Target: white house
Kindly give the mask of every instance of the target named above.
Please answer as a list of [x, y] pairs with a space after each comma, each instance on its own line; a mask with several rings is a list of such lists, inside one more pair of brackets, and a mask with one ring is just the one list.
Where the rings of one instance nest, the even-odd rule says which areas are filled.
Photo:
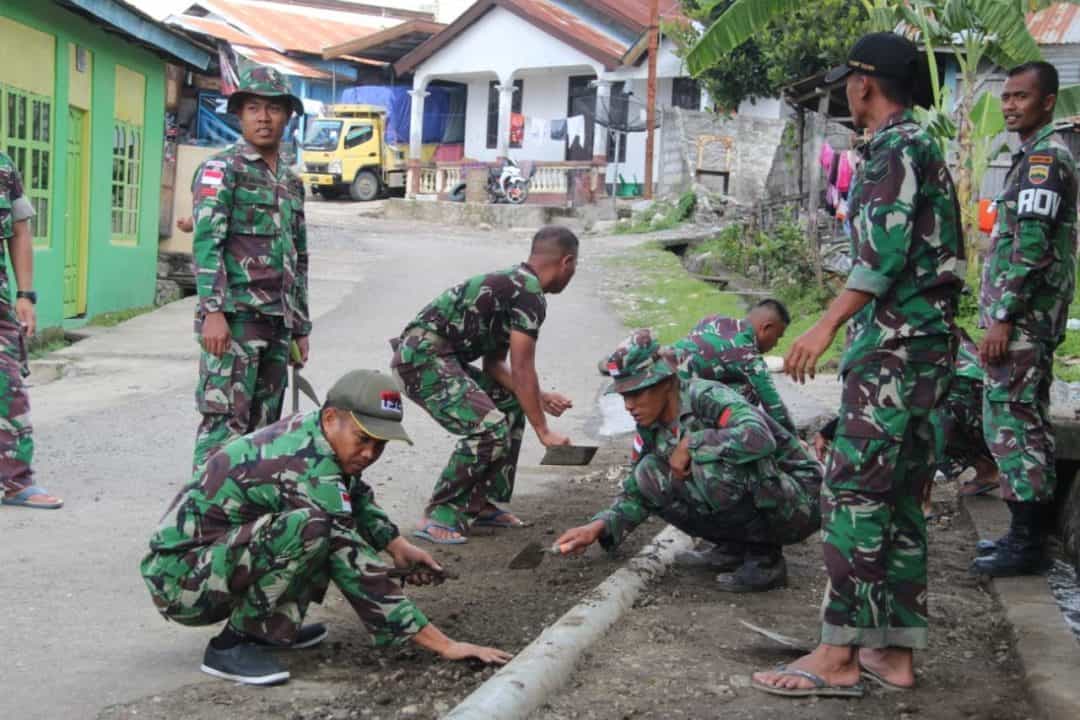
[[[394, 64], [396, 75], [413, 75], [412, 136], [410, 146], [411, 194], [446, 192], [460, 177], [456, 163], [423, 164], [420, 131], [425, 89], [434, 81], [459, 83], [467, 87], [464, 153], [466, 161], [492, 162], [509, 156], [518, 161], [535, 161], [539, 169], [531, 194], [537, 198], [564, 195], [573, 172], [589, 171], [593, 196], [605, 194], [601, 178], [612, 184], [618, 179], [609, 164], [618, 159], [620, 176], [645, 181], [645, 132], [631, 133], [618, 153], [606, 130], [592, 122], [598, 108], [628, 115], [643, 115], [647, 94], [648, 0], [479, 0], [452, 23]], [[657, 63], [657, 106], [700, 110], [705, 103], [697, 82], [690, 78], [670, 39], [662, 38]], [[663, 20], [680, 20], [678, 0], [660, 0]], [[553, 139], [551, 128], [570, 118], [570, 134], [564, 139]], [[575, 143], [574, 128], [580, 127], [575, 117], [584, 115], [584, 126]], [[630, 103], [611, 103], [611, 98], [631, 93]], [[658, 157], [664, 127], [656, 132], [655, 146]], [[524, 132], [511, 132], [524, 121]], [[654, 163], [654, 179], [659, 178], [658, 163]]]

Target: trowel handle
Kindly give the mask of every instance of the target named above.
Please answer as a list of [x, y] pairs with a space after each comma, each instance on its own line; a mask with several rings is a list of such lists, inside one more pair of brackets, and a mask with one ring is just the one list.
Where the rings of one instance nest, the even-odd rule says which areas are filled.
[[290, 356], [294, 364], [299, 364], [302, 360], [302, 356], [298, 345], [296, 341], [292, 340], [290, 343]]

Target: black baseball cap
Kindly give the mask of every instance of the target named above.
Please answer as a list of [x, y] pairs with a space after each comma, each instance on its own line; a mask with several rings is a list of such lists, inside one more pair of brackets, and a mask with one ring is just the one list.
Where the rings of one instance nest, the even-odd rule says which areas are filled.
[[851, 47], [846, 64], [836, 67], [829, 71], [825, 78], [825, 84], [831, 84], [840, 80], [855, 72], [878, 76], [910, 81], [914, 87], [917, 79], [919, 51], [916, 45], [906, 38], [891, 32], [877, 32], [864, 35]]

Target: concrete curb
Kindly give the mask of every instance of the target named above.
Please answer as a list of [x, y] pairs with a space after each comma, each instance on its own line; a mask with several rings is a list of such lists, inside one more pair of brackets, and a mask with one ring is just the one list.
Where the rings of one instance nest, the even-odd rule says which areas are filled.
[[444, 720], [521, 720], [544, 704], [547, 698], [567, 682], [583, 652], [604, 634], [634, 602], [648, 582], [664, 573], [673, 561], [675, 552], [692, 547], [692, 539], [672, 526], [659, 533], [626, 567], [618, 570], [552, 625], [503, 668], [444, 716]]
[[[1066, 625], [1063, 616], [1043, 577], [995, 578], [990, 582], [1015, 633], [1017, 650], [1024, 669], [1026, 681], [1036, 704], [1048, 720], [1074, 720], [1080, 717], [1080, 686], [1075, 679], [1080, 663], [1080, 644]], [[962, 505], [982, 538], [995, 538], [1004, 533], [1008, 525], [1008, 512], [1003, 502], [993, 497], [963, 498]]]

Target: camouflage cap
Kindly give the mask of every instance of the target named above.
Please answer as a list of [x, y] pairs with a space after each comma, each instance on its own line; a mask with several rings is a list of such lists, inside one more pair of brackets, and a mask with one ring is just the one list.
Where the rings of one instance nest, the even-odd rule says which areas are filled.
[[403, 417], [403, 404], [399, 388], [392, 377], [374, 370], [354, 370], [341, 377], [330, 389], [324, 405], [349, 412], [364, 433], [378, 440], [398, 440], [414, 444], [401, 424]]
[[284, 98], [289, 101], [291, 110], [298, 115], [304, 115], [303, 102], [296, 96], [292, 94], [288, 81], [276, 68], [260, 65], [256, 65], [245, 70], [241, 73], [237, 89], [228, 99], [227, 109], [231, 113], [237, 113], [245, 96], [250, 95], [271, 98]]
[[676, 370], [672, 357], [660, 344], [651, 329], [640, 329], [635, 331], [625, 340], [608, 357], [606, 365], [607, 372], [614, 381], [611, 392], [626, 393], [644, 389], [658, 383], [675, 374]]

